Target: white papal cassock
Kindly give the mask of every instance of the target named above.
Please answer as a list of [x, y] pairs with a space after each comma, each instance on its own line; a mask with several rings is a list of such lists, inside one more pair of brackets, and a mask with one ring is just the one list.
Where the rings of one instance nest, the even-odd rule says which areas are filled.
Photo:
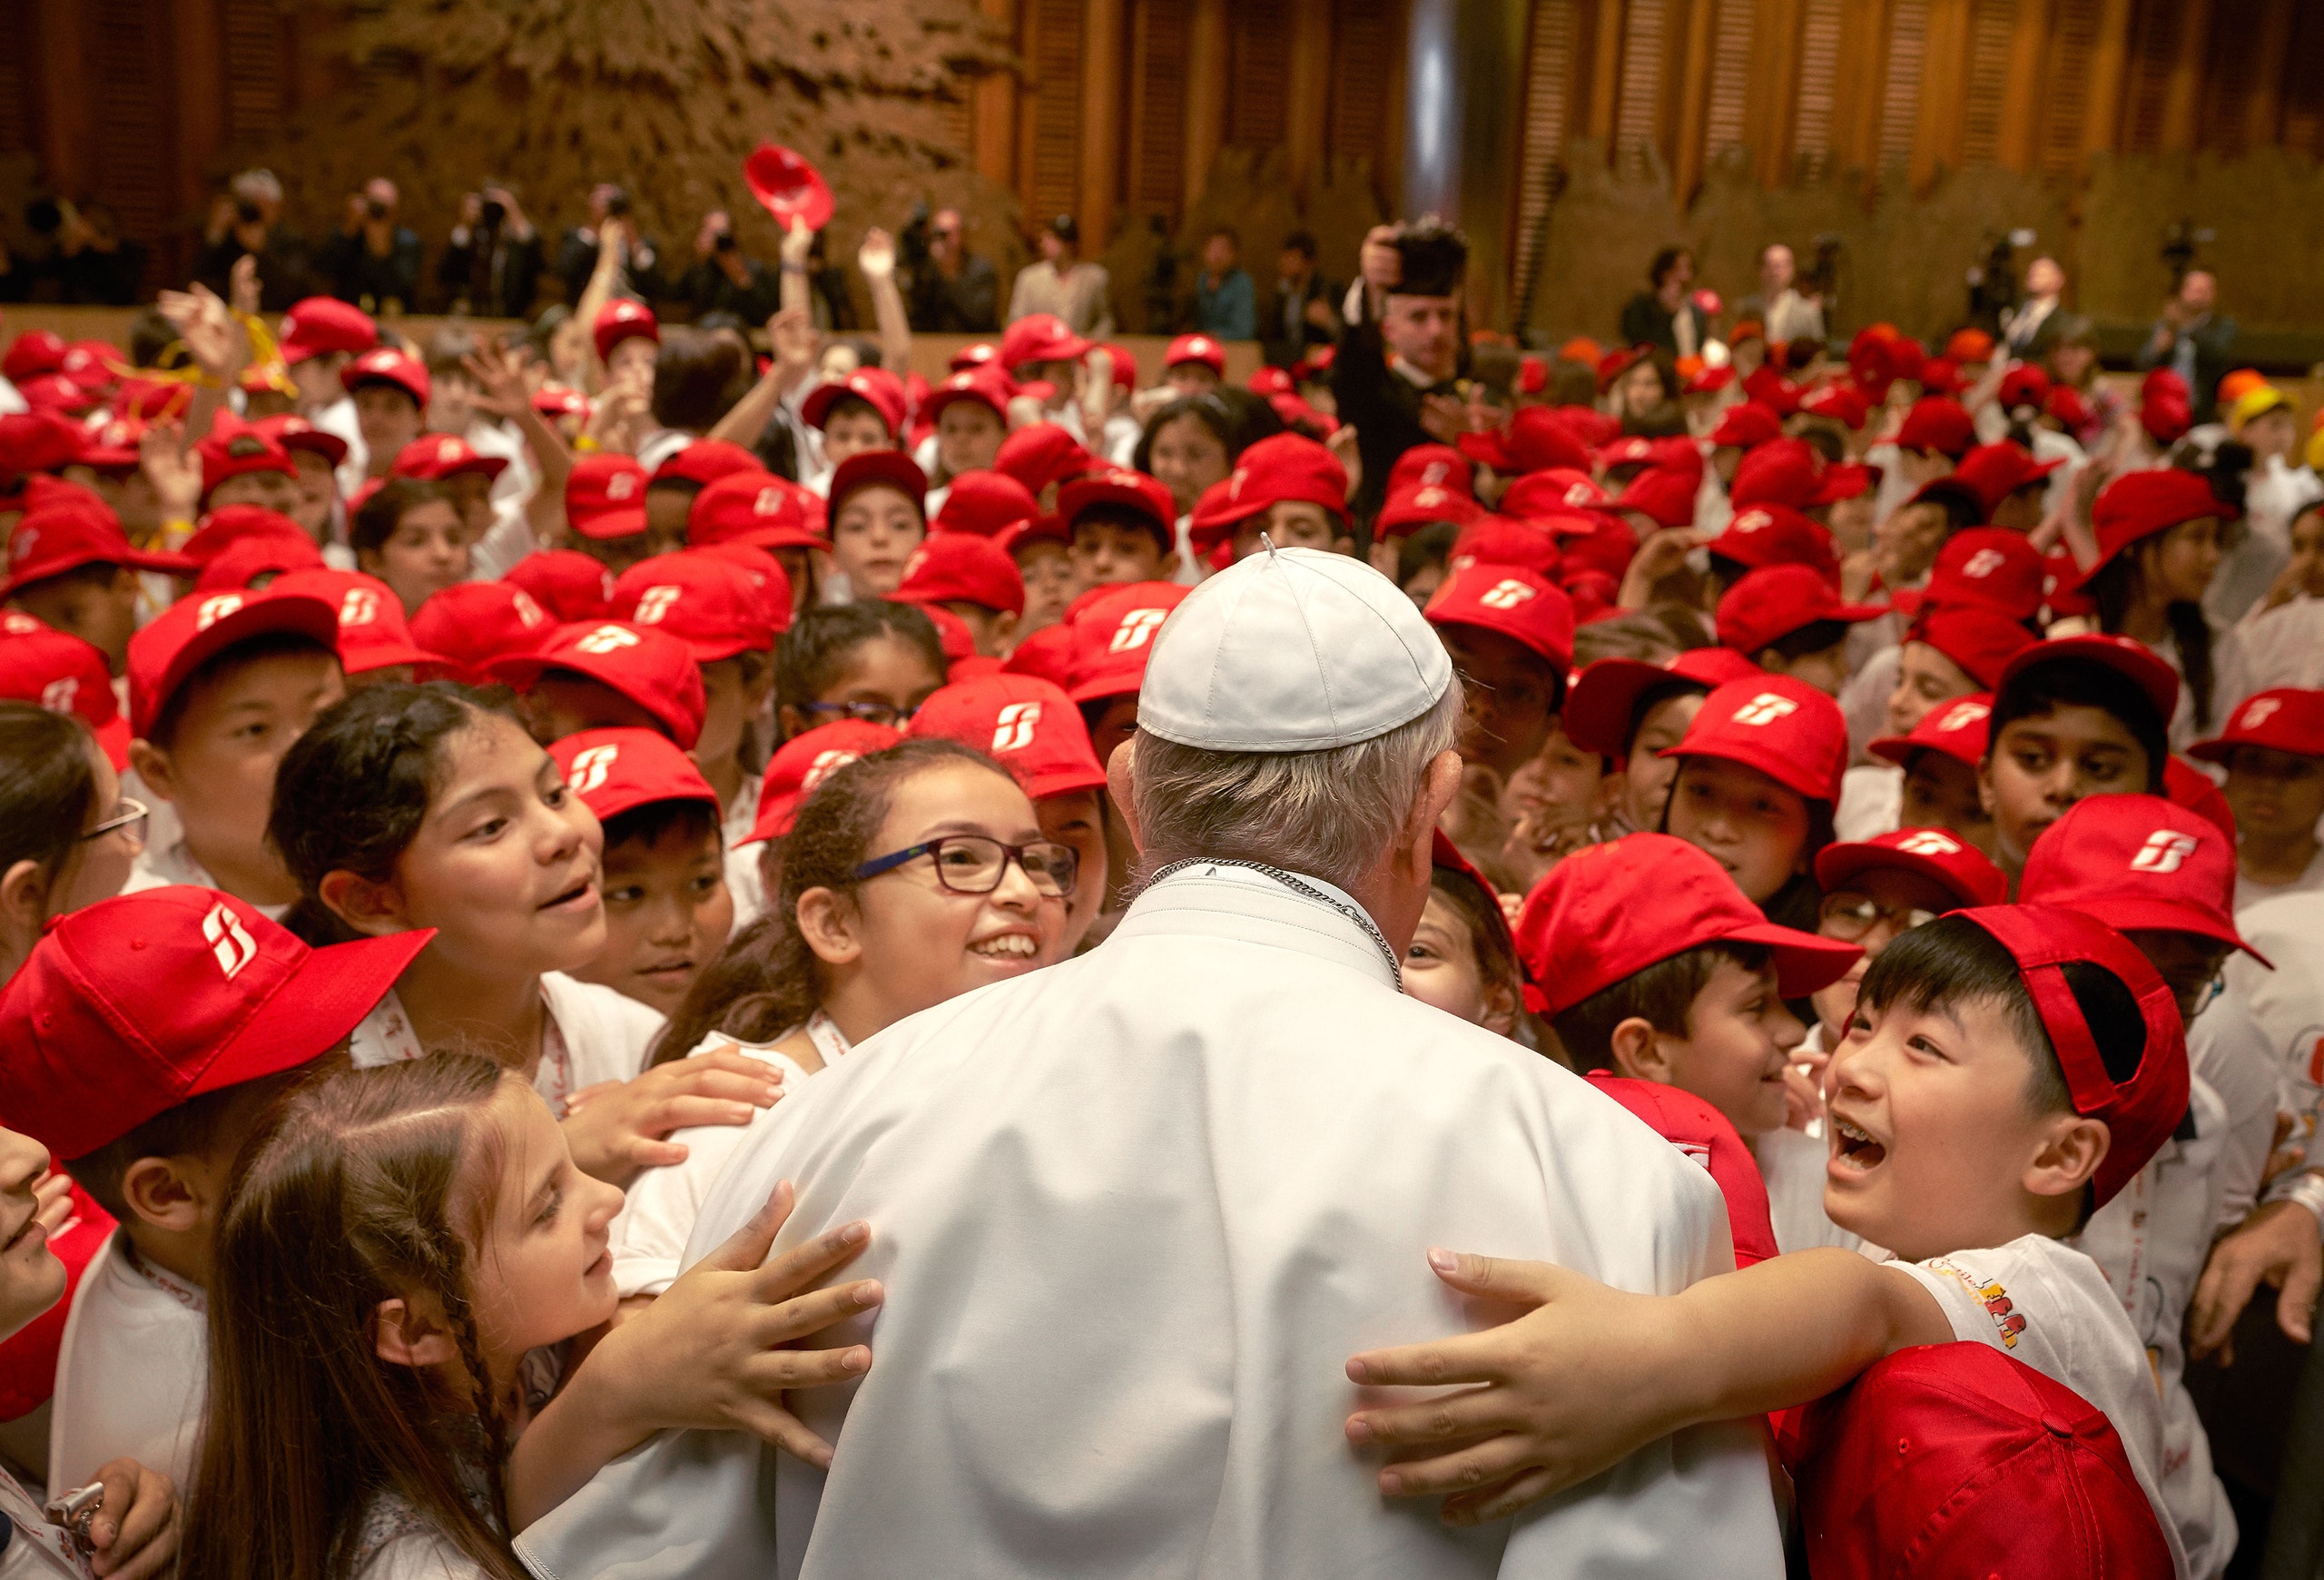
[[872, 1370], [852, 1387], [793, 1397], [808, 1422], [837, 1443], [827, 1476], [740, 1434], [665, 1435], [615, 1463], [517, 1543], [533, 1572], [554, 1580], [1151, 1578], [1447, 1580], [1480, 1576], [1778, 1576], [1783, 1564], [1758, 1424], [1697, 1428], [1649, 1447], [1593, 1481], [1507, 1521], [1463, 1533], [1440, 1525], [1433, 1500], [1384, 1501], [1341, 1427], [1360, 1398], [1343, 1368], [1354, 1351], [1452, 1334], [1508, 1313], [1466, 1314], [1427, 1269], [1432, 1245], [1559, 1262], [1627, 1289], [1668, 1293], [1733, 1265], [1723, 1204], [1709, 1175], [1616, 1105], [1548, 1061], [1397, 992], [1382, 949], [1354, 920], [1252, 869], [1201, 866], [1166, 878], [1139, 898], [1110, 941], [1084, 958], [964, 996], [897, 1024], [785, 1099], [720, 1178], [686, 1252], [690, 1264], [744, 1223], [781, 1178], [798, 1181], [798, 1204], [776, 1249], [858, 1217], [873, 1225], [872, 1246], [846, 1276], [880, 1278], [888, 1293], [872, 1331], [850, 1327], [829, 1341], [873, 1343]]

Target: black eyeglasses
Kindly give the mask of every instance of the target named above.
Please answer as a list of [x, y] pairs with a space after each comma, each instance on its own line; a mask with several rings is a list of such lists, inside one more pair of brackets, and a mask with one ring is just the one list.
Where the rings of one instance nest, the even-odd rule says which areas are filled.
[[804, 711], [818, 714], [837, 715], [847, 719], [899, 728], [915, 715], [917, 708], [901, 708], [890, 704], [875, 702], [848, 701], [844, 702], [812, 702], [804, 705]]
[[1823, 897], [1820, 914], [1822, 934], [1842, 942], [1856, 942], [1869, 934], [1875, 927], [1886, 922], [1893, 934], [1900, 934], [1936, 920], [1938, 913], [1916, 907], [1883, 906], [1865, 894], [1838, 890]]
[[83, 841], [93, 840], [120, 831], [127, 840], [141, 846], [144, 844], [145, 827], [150, 813], [145, 805], [133, 798], [123, 797], [110, 815], [80, 835]]
[[989, 894], [1000, 885], [1008, 864], [1013, 860], [1042, 896], [1068, 899], [1074, 892], [1078, 854], [1070, 848], [1041, 840], [1016, 846], [984, 835], [944, 835], [866, 862], [854, 870], [854, 877], [862, 881], [890, 872], [922, 855], [933, 855], [938, 881], [947, 891], [965, 894]]

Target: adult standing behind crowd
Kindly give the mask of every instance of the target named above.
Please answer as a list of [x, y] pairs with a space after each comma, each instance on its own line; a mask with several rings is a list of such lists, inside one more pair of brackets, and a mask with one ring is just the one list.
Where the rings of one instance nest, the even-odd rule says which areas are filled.
[[2003, 317], [2004, 344], [2009, 356], [2030, 362], [2045, 355], [2057, 340], [2063, 321], [2060, 310], [2065, 278], [2062, 265], [2047, 255], [2034, 259], [2028, 266], [2024, 278], [2025, 300]]
[[1414, 223], [1374, 227], [1366, 236], [1361, 252], [1362, 275], [1344, 302], [1345, 327], [1333, 364], [1332, 383], [1339, 418], [1357, 428], [1362, 479], [1353, 504], [1357, 516], [1368, 521], [1384, 498], [1386, 479], [1398, 457], [1413, 446], [1429, 443], [1452, 444], [1468, 425], [1466, 400], [1456, 386], [1465, 346], [1462, 282], [1467, 262], [1467, 243], [1462, 235], [1431, 215]]
[[1765, 338], [1769, 344], [1797, 341], [1822, 341], [1827, 337], [1822, 297], [1804, 294], [1797, 288], [1795, 258], [1792, 250], [1785, 243], [1772, 242], [1762, 248], [1759, 257], [1759, 291], [1738, 303], [1738, 318], [1756, 320], [1763, 326]]
[[1071, 214], [1060, 214], [1051, 221], [1038, 239], [1041, 258], [1018, 273], [1008, 315], [1010, 323], [1044, 312], [1060, 318], [1076, 335], [1102, 340], [1116, 331], [1108, 272], [1100, 264], [1079, 261], [1078, 222]]
[[956, 208], [935, 211], [929, 222], [926, 262], [913, 272], [910, 299], [910, 322], [914, 331], [931, 333], [990, 333], [1000, 330], [998, 272], [989, 259], [967, 251], [963, 216]]
[[1628, 346], [1649, 345], [1672, 359], [1699, 355], [1709, 338], [1709, 316], [1689, 293], [1696, 273], [1693, 254], [1685, 248], [1667, 247], [1657, 252], [1649, 269], [1649, 289], [1635, 295], [1624, 308], [1620, 321], [1621, 343]]
[[309, 294], [309, 251], [301, 235], [280, 221], [284, 190], [272, 172], [261, 168], [241, 171], [229, 183], [229, 191], [214, 202], [204, 232], [203, 243], [192, 278], [222, 298], [231, 296], [231, 277], [234, 264], [246, 255], [257, 258], [261, 310], [277, 313]]
[[731, 312], [751, 325], [762, 323], [780, 310], [780, 274], [741, 251], [728, 212], [719, 208], [704, 215], [694, 242], [694, 262], [681, 279], [679, 293], [691, 303], [696, 319], [714, 311]]
[[438, 261], [438, 281], [452, 294], [452, 311], [481, 317], [524, 318], [529, 315], [543, 265], [543, 242], [512, 191], [504, 184], [487, 183], [478, 192], [464, 194], [458, 220]]
[[1239, 236], [1230, 226], [1215, 228], [1205, 240], [1202, 256], [1204, 267], [1196, 280], [1190, 330], [1221, 340], [1252, 340], [1257, 336], [1256, 288], [1249, 273], [1239, 265]]
[[1318, 244], [1313, 233], [1302, 230], [1285, 237], [1278, 255], [1277, 281], [1259, 327], [1268, 364], [1290, 369], [1313, 348], [1334, 345], [1342, 328], [1337, 308], [1345, 288], [1324, 279], [1317, 271]]
[[2216, 279], [2208, 270], [2189, 270], [2168, 301], [2136, 360], [2140, 369], [2167, 367], [2178, 373], [2189, 388], [2191, 420], [2198, 425], [2215, 420], [2218, 383], [2228, 370], [2238, 326], [2232, 319], [2215, 316]]
[[650, 302], [671, 294], [659, 251], [652, 238], [642, 235], [630, 218], [630, 195], [615, 183], [600, 182], [591, 189], [588, 201], [589, 223], [568, 230], [560, 240], [554, 269], [566, 286], [567, 303], [579, 303], [595, 272], [607, 221], [615, 221], [614, 238], [624, 252], [612, 291], [615, 296], [634, 295]]
[[393, 181], [373, 177], [359, 193], [350, 195], [340, 228], [318, 249], [317, 271], [331, 281], [332, 294], [375, 315], [390, 310], [390, 304], [407, 311], [416, 306], [422, 266], [422, 242], [415, 232], [397, 222], [400, 194]]
[[[884, 1286], [871, 1368], [845, 1400], [797, 1399], [802, 1420], [842, 1448], [821, 1474], [738, 1434], [666, 1437], [611, 1466], [520, 1538], [533, 1570], [573, 1580], [609, 1575], [1395, 1575], [1403, 1580], [1695, 1573], [1774, 1577], [1784, 1568], [1758, 1423], [1729, 1423], [1658, 1441], [1576, 1492], [1501, 1522], [1454, 1529], [1424, 1503], [1380, 1496], [1378, 1455], [1347, 1446], [1345, 1354], [1393, 1335], [1450, 1334], [1467, 1326], [1429, 1273], [1428, 1248], [1479, 1235], [1632, 1289], [1674, 1292], [1733, 1263], [1720, 1197], [1709, 1174], [1566, 1070], [1400, 992], [1400, 968], [1431, 892], [1433, 825], [1457, 788], [1462, 691], [1441, 641], [1393, 584], [1351, 557], [1296, 549], [1252, 555], [1194, 589], [1155, 635], [1134, 739], [1114, 752], [1109, 787], [1138, 841], [1150, 882], [1102, 950], [970, 993], [899, 1022], [793, 1092], [744, 1140], [704, 1204], [688, 1260], [761, 1209], [779, 1177], [799, 1182], [778, 1246], [856, 1219], [873, 1226], [855, 1274]], [[818, 1342], [861, 1343], [868, 1324], [848, 1319]]]

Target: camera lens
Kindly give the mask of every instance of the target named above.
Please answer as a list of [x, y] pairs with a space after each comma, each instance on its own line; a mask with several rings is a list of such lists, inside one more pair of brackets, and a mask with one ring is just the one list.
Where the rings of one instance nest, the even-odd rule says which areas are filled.
[[245, 223], [255, 223], [261, 218], [261, 212], [256, 204], [245, 200], [238, 202], [236, 205], [236, 213], [240, 222]]
[[488, 201], [482, 205], [481, 222], [487, 227], [498, 227], [504, 220], [507, 212], [505, 205], [497, 200]]

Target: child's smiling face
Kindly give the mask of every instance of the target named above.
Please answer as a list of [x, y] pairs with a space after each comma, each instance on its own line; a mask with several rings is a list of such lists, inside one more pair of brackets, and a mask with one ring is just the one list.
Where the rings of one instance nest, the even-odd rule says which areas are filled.
[[1755, 904], [1765, 904], [1809, 863], [1810, 813], [1805, 797], [1757, 769], [1722, 759], [1696, 756], [1682, 759], [1668, 807], [1668, 832], [1704, 850], [1728, 870], [1744, 894]]

